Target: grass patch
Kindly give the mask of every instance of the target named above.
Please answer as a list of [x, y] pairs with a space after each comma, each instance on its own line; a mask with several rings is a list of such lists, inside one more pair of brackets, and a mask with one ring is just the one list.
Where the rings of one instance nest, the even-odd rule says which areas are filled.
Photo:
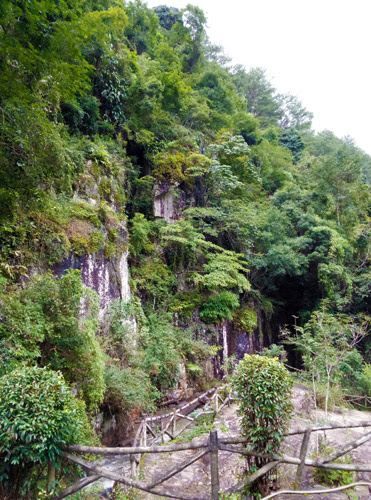
[[191, 429], [172, 441], [172, 443], [183, 442], [190, 442], [195, 438], [208, 433], [215, 428], [214, 422], [215, 414], [211, 414], [207, 415], [202, 415], [196, 419], [194, 425]]

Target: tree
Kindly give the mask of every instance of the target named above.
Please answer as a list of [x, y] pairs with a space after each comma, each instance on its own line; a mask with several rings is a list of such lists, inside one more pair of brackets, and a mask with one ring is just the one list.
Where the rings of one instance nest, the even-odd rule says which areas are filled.
[[[241, 427], [243, 436], [248, 440], [248, 447], [260, 453], [276, 453], [279, 449], [283, 436], [291, 417], [292, 412], [291, 393], [293, 381], [287, 369], [275, 358], [270, 358], [263, 356], [246, 354], [236, 369], [232, 384], [236, 391], [239, 402], [239, 413], [241, 417]], [[249, 457], [248, 462], [250, 473], [262, 467], [268, 460], [258, 457]], [[261, 493], [265, 492], [267, 488], [268, 478], [264, 476], [257, 486]]]
[[304, 144], [299, 134], [295, 128], [289, 128], [284, 130], [280, 137], [280, 142], [279, 140], [280, 145], [290, 150], [293, 156], [295, 164], [301, 157], [304, 148]]
[[147, 54], [152, 55], [160, 36], [158, 31], [159, 19], [154, 11], [138, 0], [134, 0], [133, 2], [129, 2], [125, 9], [127, 13], [129, 21], [125, 31], [125, 33], [129, 41], [129, 44], [132, 50], [134, 50], [139, 54], [146, 52]]
[[[89, 435], [89, 426], [83, 404], [73, 397], [61, 374], [45, 368], [31, 367], [25, 367], [14, 371], [0, 378], [0, 496], [9, 500], [15, 500], [35, 498], [35, 488], [38, 475], [46, 473], [46, 467], [49, 463], [56, 467], [59, 463], [62, 447], [74, 443], [86, 442]], [[39, 474], [34, 474], [36, 468]]]
[[245, 275], [248, 271], [246, 262], [243, 255], [223, 248], [207, 240], [204, 235], [195, 229], [192, 223], [189, 219], [181, 219], [172, 224], [163, 227], [162, 235], [168, 254], [168, 258], [173, 258], [172, 269], [175, 270], [177, 266], [184, 266], [184, 262], [187, 262], [187, 271], [190, 281], [204, 288], [214, 292], [227, 289], [236, 289], [240, 292], [245, 291], [250, 289], [250, 284]]
[[362, 180], [361, 162], [362, 154], [350, 139], [341, 140], [330, 137], [329, 144], [320, 144], [321, 148], [325, 148], [322, 155], [309, 160], [310, 168], [307, 173], [309, 181], [312, 181], [313, 189], [318, 196], [318, 211], [328, 209], [328, 215], [336, 220], [338, 227], [348, 231], [353, 231], [357, 226], [358, 219], [365, 213], [370, 203], [369, 190]]
[[204, 12], [199, 7], [188, 4], [182, 12], [184, 25], [187, 29], [190, 37], [190, 43], [185, 47], [184, 54], [186, 65], [185, 71], [191, 73], [202, 56], [202, 43], [206, 35], [205, 25], [206, 23], [206, 18]]
[[300, 131], [309, 130], [311, 126], [311, 122], [313, 118], [313, 114], [305, 109], [302, 104], [297, 97], [290, 94], [280, 95], [279, 94], [278, 98], [280, 105], [281, 116], [280, 117], [279, 124], [282, 129], [294, 128], [295, 130]]
[[242, 66], [235, 66], [233, 74], [233, 80], [238, 90], [243, 94], [246, 99], [247, 105], [247, 111], [253, 114], [255, 118], [258, 118], [263, 126], [276, 125], [281, 113], [279, 100], [276, 95], [276, 91], [267, 78], [265, 69], [259, 68], [253, 68], [247, 73]]
[[365, 318], [353, 318], [349, 316], [331, 314], [326, 308], [326, 303], [323, 303], [322, 308], [314, 312], [309, 320], [303, 327], [295, 326], [293, 334], [287, 329], [283, 329], [281, 333], [286, 343], [294, 345], [301, 352], [305, 369], [311, 374], [315, 399], [317, 394], [319, 384], [325, 384], [325, 411], [326, 417], [328, 412], [330, 389], [332, 385], [340, 381], [342, 363], [347, 362], [355, 347], [367, 334], [368, 322]]
[[182, 24], [182, 16], [180, 10], [174, 7], [170, 7], [162, 5], [152, 8], [158, 17], [161, 27], [169, 31], [174, 24], [178, 22]]

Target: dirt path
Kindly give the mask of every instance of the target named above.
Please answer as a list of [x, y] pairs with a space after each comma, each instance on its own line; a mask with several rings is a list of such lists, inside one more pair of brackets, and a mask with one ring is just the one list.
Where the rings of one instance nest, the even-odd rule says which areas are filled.
[[[201, 500], [208, 497], [210, 491], [209, 466], [209, 454], [204, 457], [163, 484], [168, 490], [175, 494], [181, 492]], [[148, 455], [143, 458], [142, 471], [144, 482], [150, 482], [163, 475], [175, 466], [195, 455], [197, 451], [189, 450], [170, 454]], [[219, 452], [220, 486], [223, 492], [238, 482], [238, 476], [243, 472], [243, 459], [239, 455], [226, 452]], [[314, 415], [308, 408], [309, 390], [299, 385], [295, 387], [293, 398], [296, 413], [291, 423], [291, 429], [303, 428], [314, 424]], [[239, 421], [236, 404], [226, 408], [216, 417], [214, 424], [220, 437], [235, 436], [239, 434]], [[365, 434], [371, 428], [359, 428], [352, 430], [339, 429], [326, 432], [328, 444], [337, 447]], [[365, 412], [354, 410], [343, 410], [339, 413], [331, 412], [326, 421], [344, 424], [363, 422], [371, 418], [371, 412]], [[295, 500], [309, 498], [320, 500], [345, 500], [350, 498], [345, 492], [322, 495], [282, 495], [276, 500]], [[296, 467], [284, 464], [279, 466], [278, 474], [282, 488], [290, 488], [295, 477]], [[371, 440], [351, 453], [352, 462], [363, 463], [371, 463]], [[282, 452], [292, 456], [298, 457], [301, 443], [302, 435], [289, 437], [283, 444]], [[371, 490], [367, 487], [360, 487], [354, 491], [353, 499], [364, 500], [371, 500]], [[305, 489], [315, 487], [310, 468], [306, 467], [304, 481]], [[142, 492], [136, 492], [135, 498], [146, 500], [158, 500], [160, 497]], [[317, 439], [314, 432], [311, 438], [308, 459], [315, 453]], [[356, 479], [371, 481], [371, 473], [356, 473]], [[316, 414], [319, 426], [325, 423], [324, 412], [320, 411]]]

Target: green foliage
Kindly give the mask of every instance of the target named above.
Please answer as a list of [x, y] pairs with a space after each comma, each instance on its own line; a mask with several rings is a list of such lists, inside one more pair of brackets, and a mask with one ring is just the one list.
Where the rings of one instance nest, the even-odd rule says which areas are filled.
[[[172, 387], [177, 381], [179, 366], [180, 363], [186, 360], [195, 365], [199, 364], [205, 358], [210, 355], [210, 347], [200, 341], [193, 340], [194, 333], [191, 329], [185, 330], [172, 326], [166, 317], [152, 314], [149, 317], [149, 327], [147, 331], [142, 333], [140, 341], [143, 352], [143, 357], [142, 366], [145, 371], [149, 375], [154, 386], [160, 390], [165, 390]], [[193, 375], [198, 374], [193, 371]]]
[[[122, 4], [112, 0], [73, 0], [66, 2], [3, 0], [0, 9], [0, 177], [0, 270], [9, 282], [1, 279], [0, 372], [5, 376], [21, 366], [46, 366], [63, 372], [65, 378], [94, 410], [103, 401], [103, 409], [119, 415], [148, 406], [176, 383], [181, 363], [194, 383], [202, 383], [202, 363], [211, 350], [174, 324], [190, 325], [197, 309], [203, 321], [209, 324], [232, 320], [235, 329], [251, 332], [257, 325], [257, 310], [264, 312], [267, 332], [276, 330], [294, 315], [318, 348], [316, 328], [332, 334], [322, 356], [341, 350], [360, 313], [370, 313], [369, 219], [370, 195], [366, 184], [371, 160], [348, 139], [340, 140], [328, 131], [317, 134], [309, 130], [312, 116], [294, 96], [278, 94], [261, 68], [231, 67], [221, 48], [211, 44], [206, 35], [206, 17], [198, 7], [189, 5], [183, 10], [162, 6], [152, 10], [139, 0]], [[104, 324], [97, 325], [97, 298], [83, 287], [77, 273], [69, 272], [59, 280], [42, 273], [75, 254], [96, 253], [114, 263], [127, 249], [122, 237], [127, 220], [132, 291], [138, 294], [127, 306], [120, 302], [113, 307]], [[349, 390], [368, 393], [368, 370], [359, 356], [366, 351], [366, 343], [342, 358], [333, 380]], [[171, 224], [153, 219], [153, 188], [170, 189], [178, 219]], [[309, 319], [323, 298], [328, 304], [327, 316]], [[95, 335], [101, 326], [106, 367]], [[318, 369], [321, 386], [326, 362]], [[138, 331], [135, 335], [131, 326], [135, 316]], [[340, 331], [337, 341], [331, 332]]]
[[312, 112], [307, 111], [297, 97], [290, 94], [280, 95], [278, 97], [280, 104], [280, 108], [281, 114], [279, 124], [282, 129], [286, 131], [293, 131], [298, 132], [308, 131], [311, 127], [311, 123], [313, 116]]
[[261, 178], [264, 189], [270, 194], [274, 192], [283, 185], [285, 181], [292, 180], [292, 175], [294, 171], [292, 160], [292, 156], [288, 150], [280, 145], [277, 144], [273, 141], [271, 142], [264, 138], [260, 143], [251, 147], [251, 157], [252, 161], [256, 167], [258, 174]]
[[91, 228], [87, 225], [82, 225], [81, 223], [76, 226], [76, 224], [74, 225], [74, 229], [78, 229], [82, 232], [76, 232], [72, 233], [71, 238], [71, 248], [73, 252], [80, 256], [88, 253], [92, 253], [96, 252], [103, 247], [104, 241], [105, 240], [104, 235], [101, 231], [91, 231]]
[[[341, 486], [353, 483], [355, 474], [354, 471], [334, 470], [330, 469], [318, 468], [314, 468], [314, 478], [316, 482], [322, 485], [327, 486]], [[312, 459], [317, 460], [327, 456], [333, 453], [334, 449], [330, 446], [322, 445], [320, 448], [319, 452], [314, 454]], [[344, 464], [348, 464], [352, 463], [350, 456], [345, 455], [345, 456], [335, 460], [334, 463]]]
[[173, 7], [169, 7], [164, 5], [160, 5], [153, 9], [159, 19], [160, 24], [165, 30], [170, 30], [174, 24], [178, 22], [182, 24], [182, 18], [179, 9]]
[[157, 181], [166, 181], [172, 184], [178, 184], [184, 181], [190, 182], [193, 177], [203, 174], [207, 169], [210, 163], [208, 158], [195, 152], [189, 151], [182, 152], [182, 151], [159, 152], [154, 158], [153, 161], [154, 166], [153, 175]]
[[263, 126], [277, 123], [277, 120], [280, 115], [280, 104], [275, 94], [275, 90], [267, 78], [264, 69], [260, 68], [252, 68], [247, 74], [243, 67], [236, 66], [234, 73], [233, 78], [237, 88], [242, 92], [246, 99], [247, 103], [247, 110], [254, 115], [254, 117], [259, 119]]
[[145, 218], [143, 214], [139, 213], [136, 213], [133, 218], [131, 222], [132, 225], [130, 233], [130, 252], [134, 257], [138, 257], [140, 253], [148, 253], [154, 250], [154, 244], [151, 242], [150, 237], [152, 233], [152, 223]]
[[86, 442], [89, 428], [84, 406], [73, 397], [61, 374], [45, 368], [31, 367], [24, 367], [2, 376], [0, 381], [0, 489], [7, 498], [29, 498], [31, 483], [32, 467], [37, 466], [42, 472], [44, 467], [49, 461], [58, 466], [62, 447], [68, 444]]
[[292, 406], [290, 399], [293, 382], [287, 369], [274, 358], [262, 356], [245, 354], [244, 358], [237, 367], [233, 378], [233, 382], [239, 401], [239, 413], [242, 418], [241, 426], [243, 434], [256, 450], [264, 453], [273, 453], [278, 450], [291, 416]]
[[193, 279], [196, 283], [213, 291], [220, 289], [224, 289], [237, 288], [240, 292], [251, 289], [248, 281], [242, 273], [247, 271], [245, 265], [242, 261], [241, 256], [229, 251], [225, 251], [215, 254], [210, 252], [206, 255], [209, 261], [203, 268], [204, 274], [196, 272]]
[[282, 134], [280, 138], [280, 145], [290, 150], [293, 156], [295, 162], [296, 164], [301, 157], [304, 147], [304, 143], [303, 143], [299, 134], [295, 129], [286, 129]]
[[142, 260], [140, 267], [132, 268], [132, 277], [135, 290], [149, 299], [158, 300], [163, 300], [171, 294], [171, 290], [176, 286], [177, 280], [171, 271], [161, 259], [154, 257], [150, 259]]
[[258, 323], [257, 320], [257, 314], [255, 310], [247, 306], [245, 306], [236, 310], [233, 317], [234, 328], [237, 330], [241, 330], [251, 334], [255, 327], [256, 328]]
[[[291, 401], [291, 394], [293, 381], [288, 371], [277, 359], [263, 356], [245, 354], [244, 358], [236, 368], [232, 381], [239, 400], [239, 413], [242, 419], [241, 424], [242, 434], [247, 440], [251, 448], [261, 453], [273, 453], [277, 452], [283, 440], [283, 435], [289, 423], [293, 409]], [[260, 467], [268, 461], [257, 457], [248, 459], [250, 471]], [[258, 483], [257, 487], [263, 494], [267, 483], [267, 477], [263, 477]]]
[[175, 312], [181, 317], [190, 320], [194, 311], [200, 308], [202, 300], [199, 292], [195, 290], [194, 291], [179, 293], [175, 295], [172, 299], [170, 309]]
[[203, 259], [202, 272], [196, 265], [191, 276], [193, 282], [212, 291], [216, 291], [220, 289], [227, 289], [236, 288], [240, 291], [249, 290], [250, 285], [244, 274], [248, 271], [247, 267], [242, 255], [233, 251], [227, 250], [206, 240], [204, 235], [196, 229], [190, 220], [182, 219], [173, 224], [165, 226], [162, 231], [163, 237], [169, 247], [170, 251], [174, 253], [174, 265], [183, 264], [186, 258], [189, 263], [188, 265], [196, 263], [196, 259], [201, 256], [208, 261], [205, 264]]
[[[59, 279], [46, 275], [37, 276], [28, 282], [24, 289], [7, 290], [7, 294], [1, 294], [2, 320], [0, 327], [0, 341], [1, 373], [6, 373], [23, 364], [38, 364], [62, 371], [67, 381], [71, 383], [76, 383], [89, 407], [94, 408], [103, 399], [104, 383], [103, 376], [104, 366], [101, 349], [94, 335], [98, 329], [97, 312], [98, 306], [96, 294], [82, 285], [80, 271], [71, 270]], [[79, 318], [81, 300], [84, 304], [84, 316]]]
[[328, 388], [326, 384], [321, 382], [317, 383], [316, 382], [315, 397], [316, 406], [321, 409], [326, 411], [334, 411], [338, 408], [344, 407], [345, 403], [345, 392], [342, 386], [333, 384]]
[[366, 364], [363, 366], [363, 370], [358, 380], [358, 387], [362, 394], [366, 395], [367, 396], [371, 396], [371, 366], [370, 364]]
[[232, 320], [234, 311], [239, 305], [239, 300], [238, 295], [228, 291], [223, 291], [218, 294], [210, 296], [206, 302], [204, 302], [200, 311], [200, 317], [206, 324], [218, 323], [222, 321], [228, 320]]
[[225, 493], [221, 492], [219, 495], [220, 500], [241, 500], [242, 496], [241, 495], [243, 494], [239, 493]]
[[326, 303], [322, 303], [322, 308], [313, 313], [310, 320], [302, 327], [295, 327], [295, 333], [291, 334], [288, 330], [283, 330], [282, 334], [286, 343], [295, 345], [297, 349], [301, 352], [305, 368], [312, 376], [315, 393], [326, 385], [324, 407], [327, 415], [331, 389], [336, 387], [346, 373], [348, 366], [354, 363], [354, 349], [367, 333], [368, 322], [363, 318], [353, 318], [339, 314], [335, 315], [326, 309]]
[[[211, 355], [211, 348], [203, 342], [194, 339], [194, 332], [190, 329], [184, 330], [174, 326], [171, 322], [171, 315], [167, 315], [160, 311], [152, 311], [145, 316], [141, 307], [135, 300], [130, 303], [118, 302], [112, 306], [110, 311], [108, 336], [104, 339], [104, 347], [106, 352], [110, 357], [109, 365], [105, 376], [107, 387], [104, 399], [104, 406], [115, 412], [121, 412], [154, 408], [154, 402], [163, 395], [160, 391], [165, 391], [176, 384], [179, 372], [179, 366], [182, 362], [186, 367], [191, 379], [195, 381], [202, 378], [203, 374], [200, 367], [205, 359]], [[134, 332], [133, 327], [129, 321], [135, 316], [139, 327], [139, 332]]]
[[159, 393], [151, 386], [151, 381], [149, 375], [139, 368], [132, 367], [120, 368], [114, 365], [107, 368], [105, 376], [105, 382], [106, 388], [104, 402], [107, 407], [112, 411], [119, 409], [122, 412], [145, 409], [149, 412], [155, 409], [154, 402]]
[[195, 422], [192, 426], [191, 430], [184, 433], [176, 439], [171, 442], [191, 442], [193, 439], [208, 433], [215, 428], [214, 421], [215, 415], [211, 414], [209, 415], [202, 415], [196, 418], [195, 417]]
[[287, 354], [283, 346], [281, 345], [271, 344], [269, 348], [263, 348], [262, 353], [263, 356], [267, 356], [268, 357], [282, 359], [282, 358], [286, 358]]

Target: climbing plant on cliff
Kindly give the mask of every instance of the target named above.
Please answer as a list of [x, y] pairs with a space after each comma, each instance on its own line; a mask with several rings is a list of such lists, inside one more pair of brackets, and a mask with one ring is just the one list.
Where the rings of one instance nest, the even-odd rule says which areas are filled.
[[[293, 382], [287, 369], [275, 358], [270, 358], [263, 356], [245, 354], [244, 358], [237, 367], [233, 380], [233, 384], [239, 400], [239, 413], [242, 418], [241, 423], [242, 433], [248, 441], [249, 448], [261, 453], [273, 453], [277, 452], [283, 439], [283, 434], [289, 422], [292, 412], [291, 393]], [[266, 459], [258, 457], [248, 457], [247, 461], [250, 474], [267, 463]], [[266, 475], [253, 486], [253, 492], [264, 492], [269, 480]]]

